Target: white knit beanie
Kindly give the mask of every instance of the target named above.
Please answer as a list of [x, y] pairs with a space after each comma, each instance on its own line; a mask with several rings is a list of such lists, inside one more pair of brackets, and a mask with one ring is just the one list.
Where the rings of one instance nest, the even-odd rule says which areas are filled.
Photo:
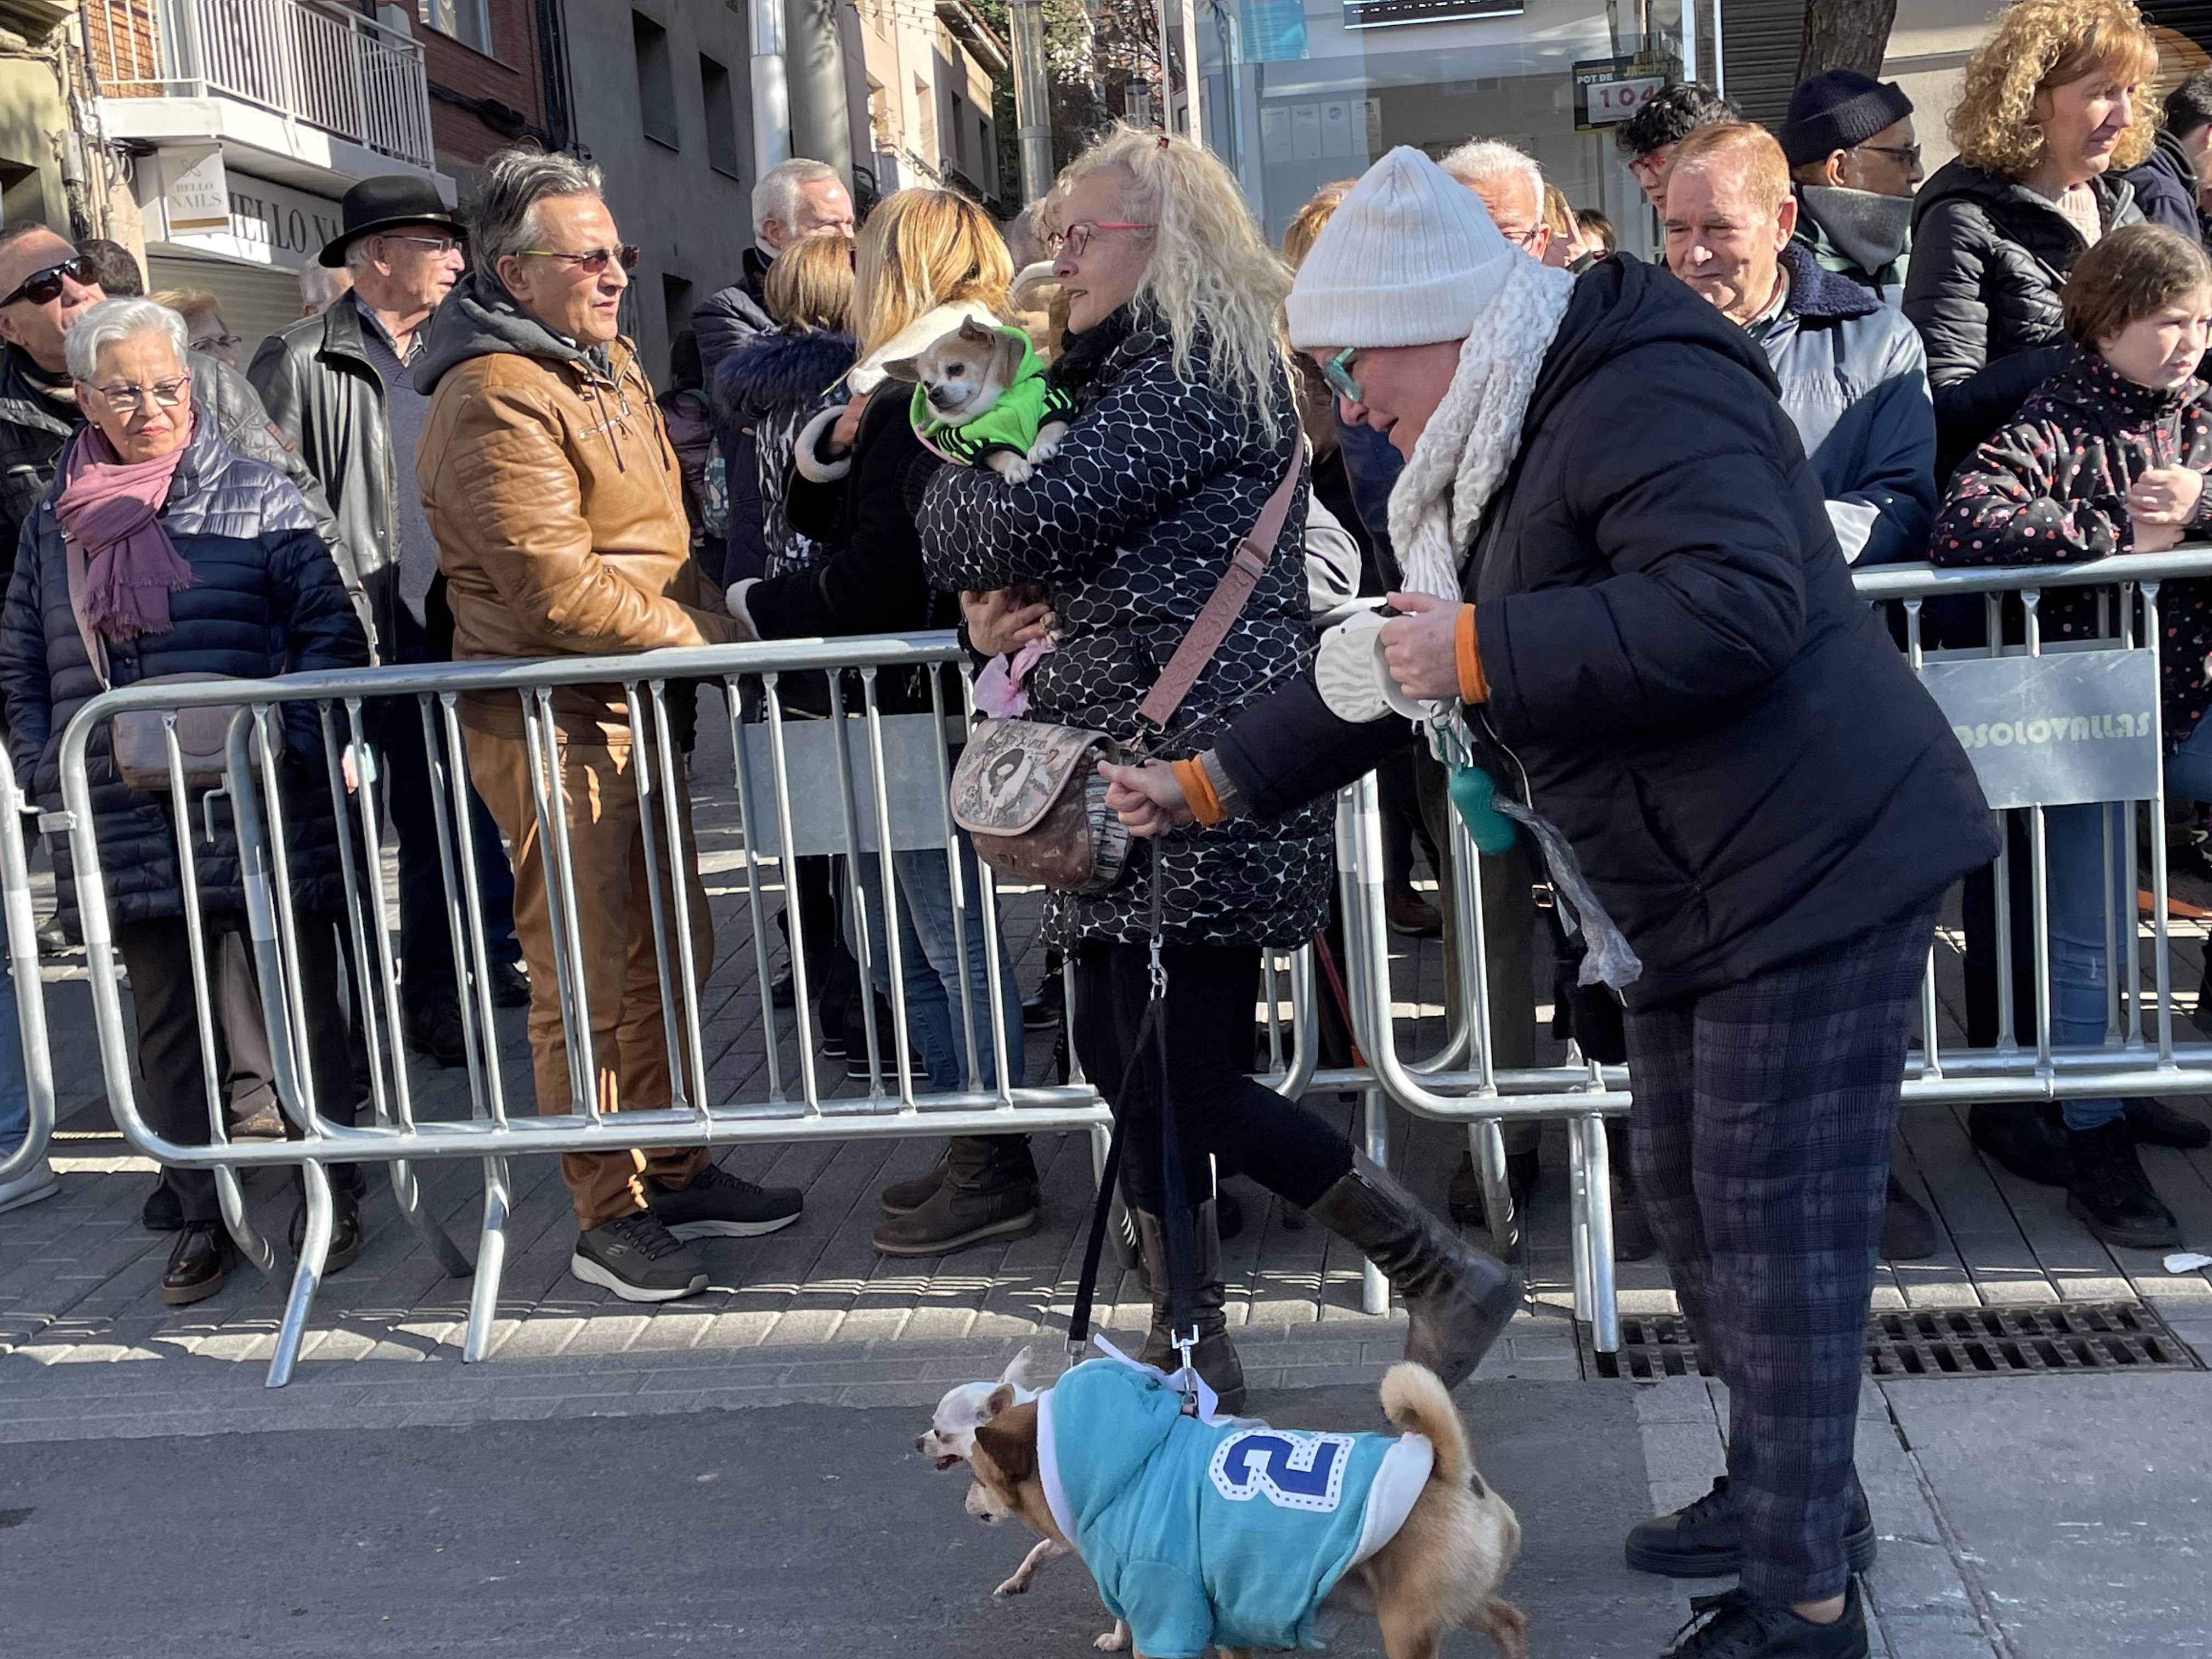
[[1413, 147], [1398, 146], [1374, 164], [1347, 193], [1318, 236], [1298, 272], [1286, 307], [1292, 347], [1382, 348], [1426, 344], [1467, 338], [1498, 295], [1519, 252], [1496, 228], [1479, 197]]

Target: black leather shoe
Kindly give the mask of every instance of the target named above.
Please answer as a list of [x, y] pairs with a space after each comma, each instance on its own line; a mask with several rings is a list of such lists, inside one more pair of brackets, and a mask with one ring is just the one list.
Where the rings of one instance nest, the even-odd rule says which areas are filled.
[[[356, 1197], [339, 1188], [333, 1192], [334, 1213], [331, 1242], [322, 1271], [325, 1276], [343, 1271], [358, 1259], [365, 1242], [365, 1232]], [[289, 1237], [291, 1250], [295, 1261], [303, 1253], [307, 1220], [307, 1209], [304, 1197], [297, 1202], [290, 1221]]]
[[458, 997], [441, 997], [408, 1009], [404, 1017], [408, 1045], [447, 1068], [466, 1064], [466, 1042]]
[[1064, 978], [1057, 973], [1046, 975], [1035, 995], [1025, 1000], [1022, 1005], [1024, 1024], [1025, 1030], [1048, 1030], [1058, 1027], [1065, 1018], [1066, 995]]
[[2184, 1242], [2177, 1217], [2152, 1188], [2125, 1121], [2118, 1120], [2094, 1128], [2066, 1132], [2072, 1149], [2073, 1176], [2068, 1188], [2068, 1210], [2101, 1242], [2124, 1249], [2175, 1249]]
[[[1639, 1522], [1627, 1536], [1626, 1563], [1633, 1571], [1675, 1578], [1705, 1578], [1731, 1576], [1741, 1570], [1741, 1549], [1738, 1519], [1726, 1475], [1717, 1478], [1708, 1493], [1678, 1510]], [[1876, 1538], [1866, 1497], [1854, 1475], [1850, 1507], [1847, 1513], [1845, 1550], [1850, 1570], [1856, 1575], [1869, 1571], [1876, 1553]]]
[[532, 999], [532, 982], [526, 969], [519, 963], [495, 963], [489, 965], [489, 980], [494, 1006], [503, 1008], [528, 1007]]
[[2212, 1127], [2173, 1109], [2161, 1099], [2134, 1097], [2124, 1101], [2125, 1119], [2130, 1131], [2137, 1145], [2150, 1145], [2187, 1151], [2200, 1150], [2212, 1145]]
[[142, 1224], [145, 1231], [154, 1233], [170, 1233], [180, 1231], [184, 1227], [180, 1202], [164, 1178], [157, 1177], [155, 1187], [144, 1201], [142, 1210]]
[[2072, 1174], [2072, 1160], [2058, 1105], [2055, 1102], [2021, 1105], [1984, 1103], [1971, 1107], [1968, 1116], [1969, 1134], [1974, 1146], [2010, 1172], [2036, 1184], [2064, 1187]]
[[787, 969], [771, 982], [769, 989], [771, 1006], [777, 1009], [790, 1009], [795, 1006], [795, 981], [791, 971]]
[[186, 1306], [213, 1296], [222, 1289], [229, 1271], [238, 1264], [235, 1249], [222, 1222], [184, 1223], [176, 1243], [170, 1253], [161, 1285], [161, 1297], [165, 1305]]
[[1755, 1601], [1741, 1589], [1692, 1600], [1692, 1617], [1662, 1659], [1866, 1659], [1869, 1650], [1863, 1605], [1855, 1583], [1847, 1588], [1844, 1613], [1834, 1622], [1821, 1626], [1801, 1618], [1786, 1607]]

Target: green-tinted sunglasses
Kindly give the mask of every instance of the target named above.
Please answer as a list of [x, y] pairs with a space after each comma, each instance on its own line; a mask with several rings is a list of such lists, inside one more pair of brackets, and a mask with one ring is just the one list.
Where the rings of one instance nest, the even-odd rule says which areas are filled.
[[1346, 348], [1322, 366], [1322, 377], [1333, 391], [1355, 403], [1364, 403], [1364, 393], [1351, 372], [1351, 365], [1359, 348]]

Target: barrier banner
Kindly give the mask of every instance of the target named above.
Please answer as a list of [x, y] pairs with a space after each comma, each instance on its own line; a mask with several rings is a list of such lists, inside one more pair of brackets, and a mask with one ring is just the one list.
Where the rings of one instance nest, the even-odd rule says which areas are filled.
[[2161, 760], [2157, 718], [2159, 688], [2157, 653], [2148, 648], [1928, 659], [1920, 676], [1969, 756], [1990, 806], [2000, 809], [2150, 799], [2159, 793]]

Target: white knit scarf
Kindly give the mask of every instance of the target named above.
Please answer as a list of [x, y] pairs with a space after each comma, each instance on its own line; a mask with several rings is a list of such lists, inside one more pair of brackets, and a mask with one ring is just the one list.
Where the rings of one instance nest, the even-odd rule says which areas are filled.
[[1472, 544], [1482, 513], [1513, 461], [1534, 383], [1573, 292], [1576, 278], [1568, 271], [1519, 257], [1480, 330], [1465, 341], [1450, 387], [1425, 428], [1389, 497], [1389, 526], [1407, 589], [1455, 600], [1462, 597], [1461, 560]]

